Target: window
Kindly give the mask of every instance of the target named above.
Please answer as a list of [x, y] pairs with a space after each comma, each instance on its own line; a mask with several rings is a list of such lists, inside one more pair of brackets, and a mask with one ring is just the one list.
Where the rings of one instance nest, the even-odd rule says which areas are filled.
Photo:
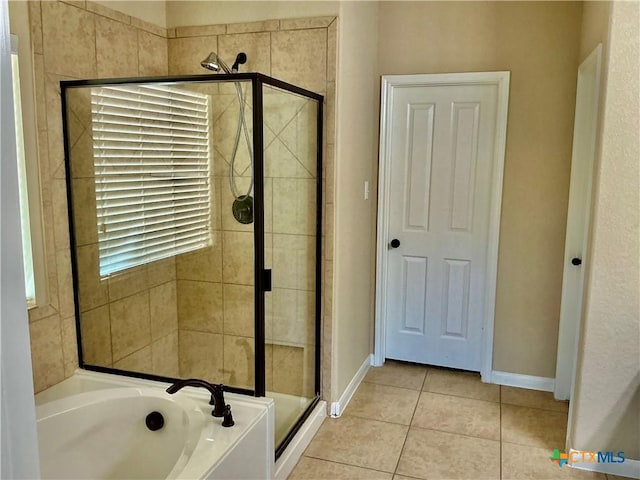
[[33, 255], [31, 232], [31, 222], [29, 210], [29, 198], [28, 193], [25, 151], [23, 128], [22, 107], [20, 88], [20, 83], [17, 36], [11, 35], [12, 51], [11, 57], [12, 65], [12, 74], [14, 105], [14, 109], [16, 140], [16, 149], [18, 164], [19, 195], [23, 258], [25, 281], [25, 287], [28, 307], [35, 306], [36, 302], [36, 292]]
[[91, 100], [100, 273], [102, 277], [153, 261], [205, 247], [210, 244], [210, 176], [209, 105], [207, 96], [200, 93], [159, 85], [92, 87]]

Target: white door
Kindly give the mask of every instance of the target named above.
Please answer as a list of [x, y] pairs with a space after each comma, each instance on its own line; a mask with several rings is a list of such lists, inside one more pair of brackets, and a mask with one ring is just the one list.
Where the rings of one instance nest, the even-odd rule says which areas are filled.
[[471, 83], [467, 82], [408, 85], [393, 90], [384, 122], [389, 179], [387, 194], [388, 199], [386, 275], [385, 330], [385, 358], [478, 371], [482, 370], [483, 332], [489, 302], [494, 302], [495, 284], [491, 285], [493, 295], [487, 295], [492, 272], [495, 281], [496, 255], [490, 255], [490, 242], [497, 248], [497, 236], [490, 236], [491, 219], [495, 217], [495, 187], [496, 168], [503, 168], [496, 155], [505, 145], [496, 145], [504, 137], [498, 134], [501, 96], [498, 83]]
[[569, 399], [577, 352], [578, 333], [582, 311], [584, 276], [589, 228], [592, 183], [595, 155], [601, 63], [601, 44], [579, 66], [577, 88], [569, 198], [565, 249], [562, 293], [554, 394], [555, 398], [563, 400]]

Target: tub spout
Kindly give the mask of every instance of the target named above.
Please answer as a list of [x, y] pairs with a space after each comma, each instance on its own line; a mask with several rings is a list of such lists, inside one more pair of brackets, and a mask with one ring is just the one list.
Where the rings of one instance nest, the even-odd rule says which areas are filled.
[[170, 394], [174, 394], [183, 388], [188, 386], [205, 388], [210, 392], [211, 396], [209, 404], [214, 405], [214, 408], [212, 412], [212, 416], [217, 417], [223, 417], [225, 412], [224, 388], [224, 384], [212, 384], [204, 380], [198, 379], [187, 379], [183, 380], [179, 380], [167, 388], [166, 392]]

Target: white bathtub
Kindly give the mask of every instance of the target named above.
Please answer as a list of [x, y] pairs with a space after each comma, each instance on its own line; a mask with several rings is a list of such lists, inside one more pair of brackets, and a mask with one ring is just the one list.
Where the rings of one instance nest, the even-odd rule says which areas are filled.
[[[220, 418], [212, 417], [208, 391], [186, 388], [173, 395], [165, 393], [166, 384], [90, 372], [81, 372], [35, 397], [42, 478], [125, 479], [201, 478], [222, 479], [271, 479], [273, 466], [273, 401], [225, 393], [226, 401], [231, 405], [236, 424], [229, 428], [222, 427]], [[146, 428], [145, 417], [154, 410], [164, 416], [164, 427], [154, 432]], [[246, 461], [249, 454], [251, 462]]]

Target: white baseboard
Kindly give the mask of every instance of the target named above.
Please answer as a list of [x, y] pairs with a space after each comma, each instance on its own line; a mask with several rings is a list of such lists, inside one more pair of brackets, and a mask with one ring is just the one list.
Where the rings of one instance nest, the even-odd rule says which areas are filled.
[[325, 401], [320, 401], [275, 464], [274, 473], [274, 479], [279, 480], [285, 480], [291, 473], [305, 450], [319, 429], [326, 416], [326, 412], [327, 406]]
[[360, 384], [364, 378], [373, 360], [373, 354], [369, 354], [348, 385], [343, 393], [340, 397], [337, 402], [332, 402], [331, 407], [331, 417], [340, 417]]
[[[596, 472], [635, 479], [640, 479], [640, 460], [625, 459], [623, 463], [592, 463], [566, 464], [569, 466], [576, 469]], [[571, 448], [570, 452], [575, 452], [577, 451]]]
[[528, 375], [497, 371], [491, 371], [491, 383], [502, 385], [529, 389], [542, 391], [553, 392], [555, 384], [555, 378], [532, 376]]

